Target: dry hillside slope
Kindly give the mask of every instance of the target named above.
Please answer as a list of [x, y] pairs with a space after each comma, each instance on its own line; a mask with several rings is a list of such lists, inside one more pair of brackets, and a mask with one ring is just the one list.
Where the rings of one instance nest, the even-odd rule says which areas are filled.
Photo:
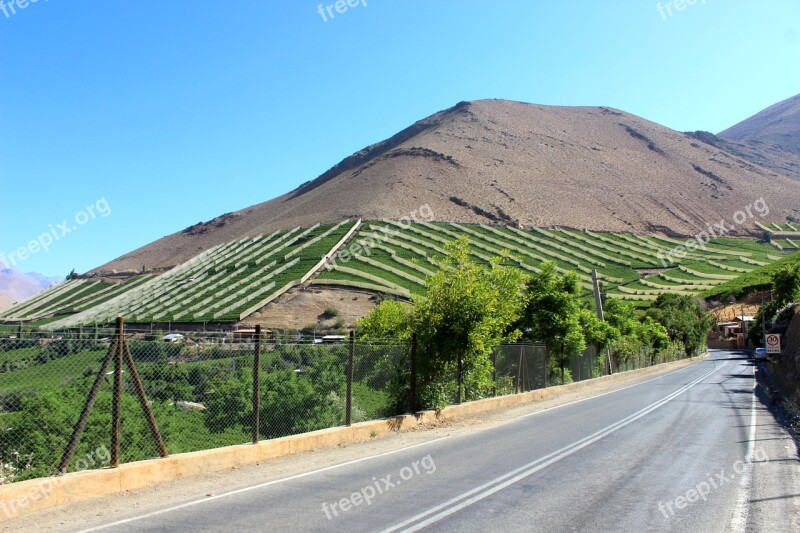
[[794, 154], [800, 154], [800, 94], [769, 107], [747, 119], [718, 134], [722, 138], [743, 143], [772, 145]]
[[[366, 148], [349, 157], [318, 178], [285, 195], [170, 235], [98, 268], [102, 271], [166, 268], [194, 256], [204, 249], [242, 236], [357, 217], [372, 219], [403, 217], [427, 203], [438, 221], [493, 222], [539, 226], [555, 226], [615, 231], [653, 232], [692, 235], [709, 223], [732, 219], [734, 214], [763, 196], [770, 209], [770, 220], [783, 221], [790, 215], [800, 215], [800, 182], [688, 134], [677, 132], [633, 115], [605, 107], [558, 107], [494, 100], [461, 103], [418, 122], [389, 139]], [[756, 228], [752, 225], [739, 229], [743, 232]]]

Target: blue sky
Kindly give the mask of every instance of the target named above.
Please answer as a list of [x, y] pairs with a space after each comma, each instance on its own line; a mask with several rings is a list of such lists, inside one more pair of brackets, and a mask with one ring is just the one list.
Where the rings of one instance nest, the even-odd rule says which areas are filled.
[[419, 119], [464, 100], [499, 98], [558, 105], [605, 105], [619, 108], [676, 129], [719, 131], [776, 102], [800, 93], [800, 0], [698, 0], [679, 9], [675, 2], [630, 1], [442, 0], [363, 0], [343, 13], [318, 13], [319, 0], [187, 0], [122, 2], [75, 0], [2, 1], [0, 16], [0, 251], [6, 257], [43, 234], [57, 235], [51, 244], [16, 262], [19, 269], [63, 276], [73, 267], [80, 273], [191, 224], [273, 198], [316, 176], [355, 151], [387, 137]]

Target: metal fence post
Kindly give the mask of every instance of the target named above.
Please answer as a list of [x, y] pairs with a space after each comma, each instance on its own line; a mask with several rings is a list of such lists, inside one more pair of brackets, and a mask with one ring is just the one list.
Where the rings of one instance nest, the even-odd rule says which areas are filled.
[[492, 362], [493, 366], [493, 397], [497, 397], [497, 354], [499, 349], [499, 345], [493, 352]]
[[124, 321], [123, 317], [117, 317], [116, 322], [118, 344], [116, 352], [114, 356], [114, 375], [112, 405], [112, 417], [111, 456], [110, 465], [113, 469], [119, 466], [120, 443], [121, 411], [122, 375], [122, 367], [124, 335]]
[[417, 334], [413, 332], [411, 341], [410, 362], [410, 394], [409, 405], [411, 413], [415, 413], [417, 410]]
[[260, 433], [260, 362], [261, 342], [262, 332], [261, 325], [256, 325], [255, 332], [254, 360], [252, 373], [253, 381], [252, 397], [253, 415], [252, 438], [253, 444], [258, 444]]
[[347, 368], [347, 384], [346, 407], [346, 425], [350, 426], [352, 422], [352, 392], [354, 363], [354, 344], [355, 340], [354, 331], [350, 330]]
[[549, 357], [548, 348], [545, 344], [544, 352], [543, 365], [544, 388], [548, 388], [548, 369]]
[[457, 391], [456, 404], [462, 404], [462, 395], [463, 373], [463, 363], [461, 355], [459, 354], [457, 364], [457, 375], [458, 387]]

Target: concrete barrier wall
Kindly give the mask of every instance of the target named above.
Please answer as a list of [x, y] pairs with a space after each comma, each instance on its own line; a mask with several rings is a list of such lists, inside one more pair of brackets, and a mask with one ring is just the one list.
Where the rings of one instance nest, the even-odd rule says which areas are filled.
[[365, 441], [392, 433], [437, 424], [445, 420], [457, 419], [558, 397], [568, 392], [574, 392], [604, 383], [621, 385], [637, 381], [642, 377], [696, 363], [696, 358], [554, 387], [518, 394], [485, 399], [446, 407], [438, 411], [427, 411], [380, 420], [358, 423], [348, 427], [338, 427], [248, 444], [180, 454], [162, 458], [123, 464], [116, 468], [69, 473], [62, 476], [36, 479], [0, 486], [0, 522], [39, 510], [106, 495], [139, 489], [166, 481], [260, 463], [278, 457]]

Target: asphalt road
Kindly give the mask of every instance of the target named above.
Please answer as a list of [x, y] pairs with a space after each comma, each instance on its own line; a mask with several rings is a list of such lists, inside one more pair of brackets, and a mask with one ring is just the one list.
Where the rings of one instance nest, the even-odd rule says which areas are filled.
[[638, 385], [516, 419], [502, 425], [357, 460], [169, 508], [86, 531], [419, 531], [684, 531], [701, 532], [740, 531], [800, 532], [800, 472], [796, 448], [757, 393], [754, 364], [738, 353], [715, 351], [704, 361]]

